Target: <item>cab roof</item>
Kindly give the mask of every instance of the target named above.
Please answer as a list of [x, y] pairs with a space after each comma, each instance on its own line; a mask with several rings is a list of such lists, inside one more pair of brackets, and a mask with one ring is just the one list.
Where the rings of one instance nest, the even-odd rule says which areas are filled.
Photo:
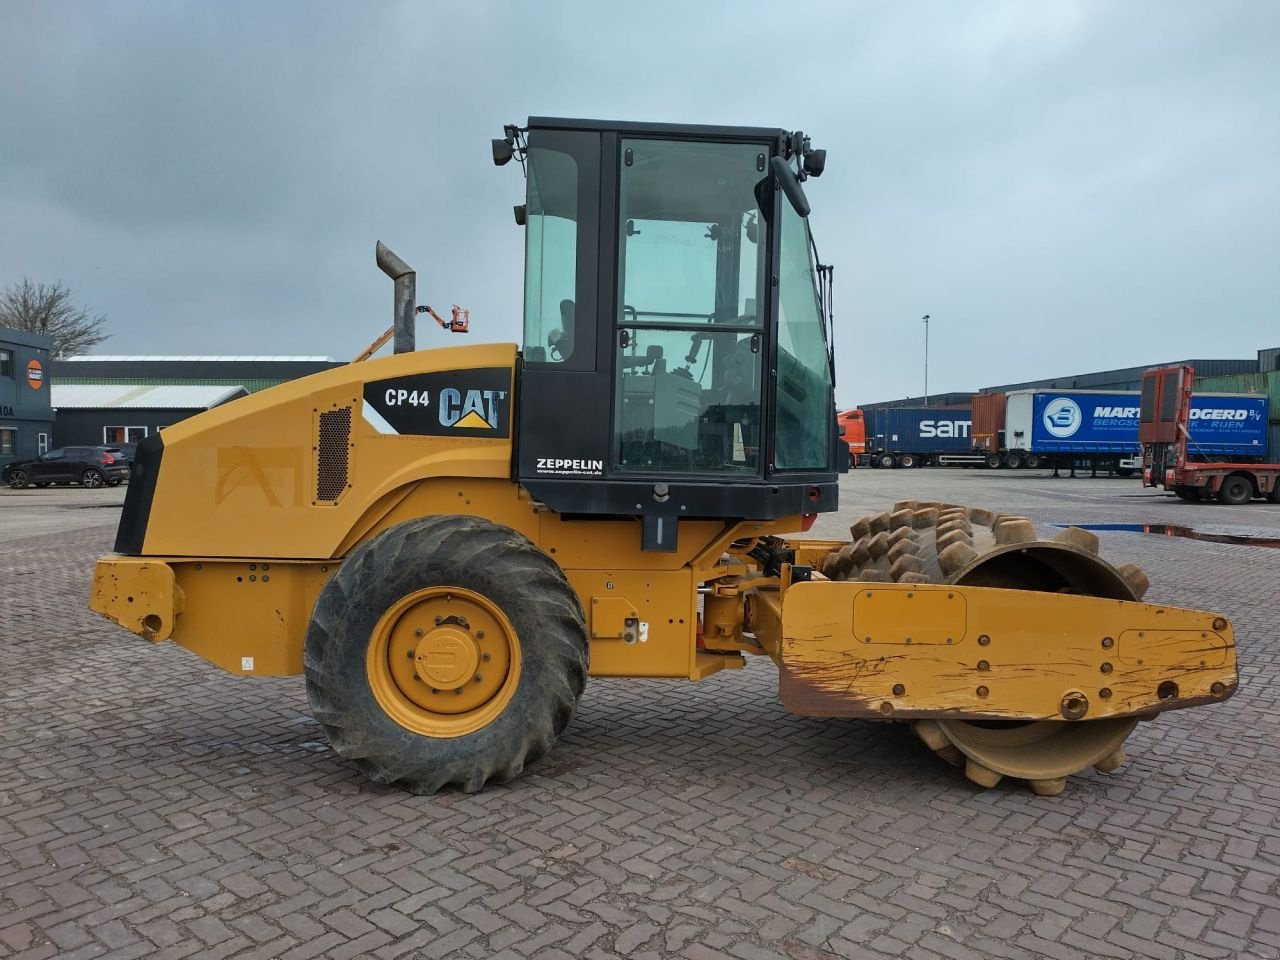
[[601, 132], [615, 132], [627, 134], [651, 134], [676, 138], [701, 138], [768, 141], [787, 136], [789, 132], [780, 128], [660, 123], [541, 117], [529, 117], [527, 126], [531, 130], [538, 129]]

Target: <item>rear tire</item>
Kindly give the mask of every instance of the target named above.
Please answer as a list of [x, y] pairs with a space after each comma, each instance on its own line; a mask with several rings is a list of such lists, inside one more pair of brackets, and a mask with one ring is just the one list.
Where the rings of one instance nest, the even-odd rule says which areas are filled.
[[1024, 466], [1029, 469], [1037, 469], [1041, 464], [1039, 456], [1032, 454], [1026, 454]]
[[909, 454], [902, 454], [899, 459], [899, 464], [902, 468], [909, 469], [914, 468], [918, 466], [918, 461], [915, 455]]
[[996, 469], [1002, 466], [1003, 460], [999, 454], [991, 454], [986, 457], [985, 462], [986, 466], [991, 469]]
[[1014, 452], [1010, 452], [1005, 455], [1004, 462], [1004, 466], [1009, 469], [1020, 469], [1023, 465], [1023, 457], [1018, 453]]
[[85, 470], [82, 474], [80, 479], [81, 485], [87, 488], [99, 488], [103, 486], [105, 481], [103, 475], [98, 470], [90, 468]]
[[857, 465], [856, 458], [855, 454], [851, 451], [849, 451], [848, 456], [848, 465], [849, 469], [855, 469]]
[[1248, 503], [1252, 498], [1254, 493], [1252, 484], [1246, 477], [1239, 475], [1231, 475], [1224, 479], [1217, 493], [1218, 502], [1228, 505], [1240, 505]]
[[10, 471], [8, 477], [8, 484], [13, 489], [24, 489], [31, 483], [28, 474], [24, 471], [19, 469]]
[[[585, 684], [588, 659], [585, 619], [578, 597], [557, 565], [519, 532], [475, 517], [442, 516], [406, 521], [356, 548], [321, 591], [305, 638], [304, 665], [309, 700], [335, 751], [377, 782], [400, 784], [416, 794], [430, 794], [450, 784], [472, 793], [490, 782], [508, 781], [548, 750], [570, 721]], [[461, 710], [449, 704], [469, 702], [490, 688], [493, 694], [473, 709]]]
[[896, 466], [895, 460], [893, 456], [888, 454], [882, 454], [877, 460], [879, 467], [883, 469], [889, 469]]

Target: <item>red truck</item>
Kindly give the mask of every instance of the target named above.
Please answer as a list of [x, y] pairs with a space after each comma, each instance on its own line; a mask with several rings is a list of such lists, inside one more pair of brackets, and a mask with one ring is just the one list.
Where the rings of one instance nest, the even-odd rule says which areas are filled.
[[[1212, 496], [1223, 504], [1244, 504], [1257, 497], [1265, 497], [1273, 503], [1280, 503], [1280, 463], [1251, 459], [1239, 462], [1226, 462], [1197, 454], [1188, 442], [1194, 372], [1192, 366], [1180, 365], [1147, 371], [1143, 374], [1139, 418], [1139, 439], [1142, 449], [1144, 486], [1162, 487], [1173, 492], [1182, 500], [1197, 501]], [[1276, 460], [1280, 451], [1271, 450], [1269, 459]]]
[[865, 429], [863, 411], [859, 409], [852, 409], [840, 413], [837, 418], [838, 427], [841, 438], [848, 446], [849, 468], [857, 467], [860, 459], [866, 452]]

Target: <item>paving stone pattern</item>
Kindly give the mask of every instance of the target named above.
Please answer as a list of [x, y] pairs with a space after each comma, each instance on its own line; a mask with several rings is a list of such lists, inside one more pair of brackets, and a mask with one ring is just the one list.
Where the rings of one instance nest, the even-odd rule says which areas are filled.
[[[828, 958], [1280, 958], [1280, 614], [1280, 551], [1126, 533], [1102, 534], [1109, 558], [1141, 562], [1152, 576], [1151, 600], [1218, 609], [1233, 617], [1239, 634], [1243, 689], [1226, 705], [1173, 714], [1139, 727], [1120, 772], [1075, 777], [1060, 798], [1037, 798], [1018, 783], [979, 791], [897, 725], [792, 718], [777, 704], [775, 671], [765, 662], [700, 683], [592, 681], [569, 732], [553, 752], [518, 782], [473, 796], [455, 793], [419, 798], [368, 783], [332, 755], [308, 712], [302, 680], [228, 677], [172, 644], [152, 646], [94, 617], [83, 607], [93, 558], [111, 545], [110, 511], [84, 510], [49, 534], [9, 541], [0, 562], [0, 957], [397, 958], [655, 957], [817, 960]], [[1138, 493], [1136, 482], [1071, 480], [978, 471], [861, 471], [844, 478], [848, 508], [813, 531], [838, 536], [855, 514], [911, 496], [1011, 508], [1047, 523], [1152, 521], [1280, 529], [1280, 508], [1192, 506]], [[22, 505], [0, 501], [0, 519]]]

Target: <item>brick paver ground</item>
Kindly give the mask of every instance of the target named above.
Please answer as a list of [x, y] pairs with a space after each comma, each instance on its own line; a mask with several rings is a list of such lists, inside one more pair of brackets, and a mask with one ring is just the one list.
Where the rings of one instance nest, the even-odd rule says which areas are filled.
[[[368, 783], [333, 756], [308, 712], [302, 680], [231, 678], [172, 645], [153, 646], [97, 619], [83, 607], [93, 557], [110, 545], [114, 512], [88, 509], [41, 522], [42, 533], [6, 543], [0, 572], [0, 957], [124, 958], [509, 957], [857, 958], [1280, 957], [1280, 551], [1129, 533], [1102, 535], [1109, 558], [1142, 562], [1152, 577], [1151, 599], [1221, 610], [1235, 619], [1243, 688], [1229, 704], [1173, 714], [1139, 727], [1120, 772], [1076, 777], [1058, 798], [1037, 798], [1017, 784], [980, 792], [896, 725], [792, 718], [777, 704], [775, 672], [765, 662], [700, 683], [592, 681], [569, 732], [552, 753], [518, 782], [473, 796], [452, 793], [422, 799]], [[814, 530], [838, 534], [859, 505], [880, 507], [908, 494], [1013, 508], [1045, 523], [1153, 521], [1280, 531], [1280, 508], [1191, 506], [1139, 493], [1136, 481], [1071, 481], [1000, 472], [862, 471], [845, 479], [847, 511]], [[0, 528], [26, 503], [0, 497]]]

